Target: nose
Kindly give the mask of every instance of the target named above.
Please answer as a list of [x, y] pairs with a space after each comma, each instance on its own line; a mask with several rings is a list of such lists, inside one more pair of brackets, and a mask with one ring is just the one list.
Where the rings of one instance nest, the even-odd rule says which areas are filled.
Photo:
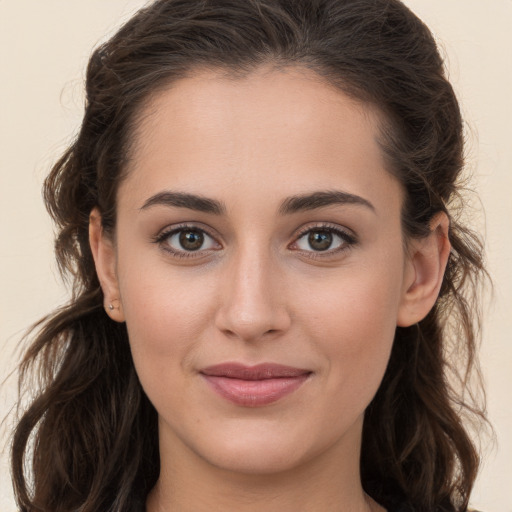
[[220, 291], [221, 295], [216, 315], [216, 327], [226, 336], [246, 341], [253, 341], [278, 337], [289, 329], [291, 322], [291, 317], [285, 297], [282, 274], [270, 255], [266, 255], [259, 252], [247, 250], [229, 262], [226, 268], [222, 285]]

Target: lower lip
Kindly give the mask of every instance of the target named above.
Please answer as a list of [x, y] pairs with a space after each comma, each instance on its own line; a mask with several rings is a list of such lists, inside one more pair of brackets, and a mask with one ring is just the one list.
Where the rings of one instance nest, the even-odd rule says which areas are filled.
[[306, 374], [294, 377], [288, 377], [264, 379], [260, 380], [246, 380], [217, 376], [203, 375], [202, 376], [216, 393], [235, 404], [246, 407], [257, 407], [271, 404], [292, 393], [300, 387], [308, 378], [310, 374]]

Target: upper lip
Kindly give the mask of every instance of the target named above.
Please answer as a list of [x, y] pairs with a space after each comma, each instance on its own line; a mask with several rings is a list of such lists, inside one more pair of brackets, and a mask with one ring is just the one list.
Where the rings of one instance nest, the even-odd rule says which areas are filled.
[[245, 380], [260, 380], [278, 378], [291, 378], [311, 374], [310, 370], [299, 368], [273, 363], [263, 363], [253, 366], [249, 366], [239, 363], [231, 362], [210, 366], [201, 370], [200, 373], [209, 376], [222, 377]]

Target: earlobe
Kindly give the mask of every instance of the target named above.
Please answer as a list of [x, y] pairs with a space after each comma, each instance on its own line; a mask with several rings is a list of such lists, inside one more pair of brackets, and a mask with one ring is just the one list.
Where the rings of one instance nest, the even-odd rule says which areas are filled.
[[433, 307], [437, 299], [442, 283], [451, 248], [449, 237], [449, 219], [446, 213], [440, 212], [433, 217], [430, 226], [430, 233], [425, 237], [411, 241], [405, 276], [402, 300], [398, 311], [397, 326], [407, 327], [416, 323], [423, 319]]
[[116, 257], [115, 248], [111, 238], [106, 235], [103, 229], [101, 215], [98, 209], [94, 208], [90, 213], [89, 222], [89, 241], [95, 264], [96, 270], [104, 296], [104, 308], [108, 315], [114, 320], [118, 322], [123, 322], [125, 321], [119, 289], [116, 268]]

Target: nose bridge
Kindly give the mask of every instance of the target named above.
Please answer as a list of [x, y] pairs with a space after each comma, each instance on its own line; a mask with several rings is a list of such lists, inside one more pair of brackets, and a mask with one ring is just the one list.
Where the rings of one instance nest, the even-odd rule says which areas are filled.
[[271, 250], [263, 244], [251, 243], [239, 248], [230, 260], [225, 272], [224, 281], [221, 292], [220, 305], [217, 316], [217, 327], [226, 334], [246, 340], [256, 339], [263, 336], [283, 332], [289, 327], [290, 319], [285, 302], [279, 268]]

